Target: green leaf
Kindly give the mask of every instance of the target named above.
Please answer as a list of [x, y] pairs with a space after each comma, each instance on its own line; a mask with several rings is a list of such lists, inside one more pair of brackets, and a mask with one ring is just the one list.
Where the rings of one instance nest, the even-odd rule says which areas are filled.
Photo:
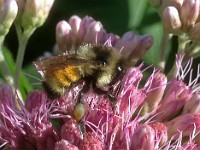
[[143, 19], [145, 12], [147, 8], [147, 0], [142, 0], [138, 1], [134, 0], [128, 0], [129, 4], [129, 25], [127, 25], [131, 28], [137, 28], [141, 23]]
[[162, 24], [160, 23], [154, 23], [156, 24], [152, 24], [152, 25], [142, 29], [143, 33], [147, 33], [153, 36], [154, 41], [152, 46], [148, 51], [143, 57], [143, 59], [146, 63], [151, 64], [157, 65], [159, 61], [160, 53], [160, 45], [163, 31], [162, 28]]

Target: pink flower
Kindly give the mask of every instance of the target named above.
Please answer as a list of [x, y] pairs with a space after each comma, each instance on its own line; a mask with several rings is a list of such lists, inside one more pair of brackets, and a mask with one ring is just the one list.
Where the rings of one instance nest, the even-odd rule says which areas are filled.
[[155, 140], [156, 141], [155, 144], [158, 148], [159, 145], [160, 147], [166, 144], [168, 140], [168, 128], [163, 123], [157, 122], [153, 122], [155, 123], [151, 123], [150, 125], [154, 130], [156, 135]]
[[192, 93], [191, 89], [181, 81], [179, 81], [175, 79], [173, 79], [169, 84], [165, 93], [165, 95], [160, 103], [160, 105], [157, 111], [159, 113], [161, 113], [156, 116], [156, 119], [159, 121], [168, 121], [174, 118], [181, 110], [186, 103], [188, 101], [191, 99]]
[[[200, 130], [200, 115], [198, 114], [184, 114], [186, 115], [181, 115], [166, 123], [165, 124], [168, 128], [168, 136], [170, 137], [174, 136], [178, 136], [180, 133], [181, 132], [182, 132], [182, 136], [185, 138], [186, 136], [187, 138], [192, 135], [191, 134], [195, 129], [195, 131], [197, 134]], [[196, 139], [197, 141], [200, 139]]]
[[[28, 149], [35, 149], [42, 150], [46, 149], [53, 150], [54, 144], [59, 138], [56, 130], [49, 120], [48, 116], [49, 110], [48, 106], [46, 102], [47, 99], [44, 93], [35, 91], [29, 94], [26, 104], [29, 108], [23, 105], [22, 101], [18, 98], [15, 98], [16, 95], [13, 94], [11, 87], [5, 85], [1, 85], [0, 94], [0, 117], [1, 121], [0, 126], [0, 142], [2, 146], [6, 144], [10, 148], [15, 150]], [[34, 102], [32, 98], [36, 99], [35, 104]], [[30, 108], [30, 104], [28, 103], [32, 103], [32, 107]]]
[[76, 146], [80, 145], [80, 141], [81, 143], [83, 139], [83, 136], [80, 130], [78, 123], [76, 122], [77, 121], [72, 119], [68, 121], [63, 125], [62, 124], [61, 133], [61, 139], [66, 140], [72, 144], [74, 145], [78, 145]]
[[155, 148], [155, 139], [154, 141], [156, 134], [155, 136], [155, 132], [154, 130], [151, 126], [147, 125], [143, 124], [145, 125], [139, 125], [135, 130], [132, 138], [131, 145], [131, 149], [137, 150], [141, 150], [145, 149], [150, 150], [154, 150]]
[[78, 147], [75, 146], [69, 142], [65, 140], [62, 140], [58, 142], [55, 144], [55, 149], [53, 150], [79, 150]]
[[[172, 149], [176, 147], [180, 149], [184, 147], [188, 149], [192, 147], [199, 149], [199, 120], [198, 107], [194, 107], [196, 102], [198, 102], [199, 88], [198, 80], [200, 76], [197, 72], [197, 78], [191, 78], [189, 83], [185, 83], [184, 79], [191, 71], [190, 62], [184, 67], [182, 67], [182, 57], [177, 57], [177, 73], [175, 78], [167, 82], [166, 76], [155, 69], [143, 86], [142, 82], [143, 76], [142, 65], [136, 67], [132, 67], [128, 69], [122, 79], [113, 84], [113, 91], [118, 93], [114, 103], [105, 95], [100, 95], [94, 92], [92, 89], [82, 95], [82, 101], [77, 103], [77, 97], [85, 82], [83, 82], [70, 88], [64, 95], [57, 99], [52, 101], [47, 98], [46, 94], [40, 91], [33, 91], [28, 96], [24, 106], [21, 100], [13, 95], [10, 87], [6, 85], [1, 85], [0, 94], [0, 117], [1, 121], [0, 126], [0, 139], [1, 145], [14, 149], [54, 149], [58, 150], [69, 149], [75, 150], [80, 149], [99, 149], [104, 150], [111, 149], [131, 149], [135, 150], [142, 149], [152, 150], [161, 148], [166, 149]], [[50, 120], [57, 124], [58, 128], [56, 129]], [[193, 106], [195, 110], [191, 111]], [[118, 89], [120, 84], [121, 90]]]

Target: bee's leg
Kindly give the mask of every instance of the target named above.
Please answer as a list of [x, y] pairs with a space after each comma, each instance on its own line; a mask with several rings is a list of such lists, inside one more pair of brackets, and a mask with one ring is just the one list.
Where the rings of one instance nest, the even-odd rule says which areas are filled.
[[100, 89], [100, 88], [96, 86], [95, 82], [92, 83], [94, 84], [92, 84], [94, 92], [100, 95], [105, 95], [106, 97], [107, 98], [108, 98], [112, 105], [112, 106], [116, 106], [115, 105], [117, 101], [116, 101], [120, 91], [121, 91], [121, 85], [118, 86], [115, 90], [114, 92], [113, 90], [113, 86], [109, 86], [111, 87], [107, 90]]
[[83, 119], [85, 115], [86, 110], [84, 109], [86, 109], [83, 101], [81, 99], [81, 102], [76, 104], [75, 108], [74, 106], [73, 118], [77, 121], [79, 128], [79, 129], [82, 133], [84, 135], [86, 133], [85, 124]]
[[114, 92], [113, 90], [113, 86], [110, 87], [107, 93], [107, 95], [109, 99], [113, 106], [115, 106], [117, 102], [117, 98], [122, 88], [121, 85], [118, 85], [116, 89], [115, 90]]
[[84, 103], [83, 94], [84, 94], [89, 91], [91, 82], [91, 80], [87, 79], [83, 80], [85, 81], [85, 85], [83, 87], [79, 92], [78, 94], [77, 101], [76, 105], [74, 109], [74, 117], [77, 122], [79, 126], [79, 128], [83, 135], [84, 136], [86, 132], [85, 123], [83, 117], [84, 119], [85, 113], [85, 108], [86, 110]]
[[89, 91], [90, 87], [90, 85], [91, 81], [87, 80], [85, 80], [85, 84], [81, 90], [80, 90], [78, 94], [77, 103], [82, 103], [83, 102], [82, 98], [83, 94], [84, 94]]
[[82, 120], [81, 119], [78, 123], [79, 129], [83, 135], [83, 138], [86, 132], [85, 122]]
[[83, 135], [84, 136], [86, 132], [85, 124], [84, 120], [85, 112], [86, 110], [84, 109], [86, 109], [84, 103], [82, 99], [80, 99], [80, 102], [77, 102], [75, 108], [74, 107], [73, 117], [77, 122], [77, 123], [79, 127], [79, 129]]

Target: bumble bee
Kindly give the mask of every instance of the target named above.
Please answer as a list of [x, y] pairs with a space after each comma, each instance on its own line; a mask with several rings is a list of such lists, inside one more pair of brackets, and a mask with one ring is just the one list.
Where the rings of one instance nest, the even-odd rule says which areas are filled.
[[43, 86], [46, 91], [51, 98], [55, 98], [60, 96], [64, 94], [66, 90], [70, 88], [74, 83], [78, 83], [80, 80], [84, 80], [88, 83], [93, 83], [94, 90], [98, 93], [105, 92], [101, 89], [105, 86], [110, 86], [115, 83], [118, 78], [123, 75], [125, 62], [120, 53], [116, 50], [114, 48], [103, 45], [96, 45], [86, 44], [81, 46], [76, 49], [74, 53], [63, 55], [55, 56], [45, 59], [34, 62], [35, 67], [38, 71], [42, 71], [44, 74], [43, 82]]

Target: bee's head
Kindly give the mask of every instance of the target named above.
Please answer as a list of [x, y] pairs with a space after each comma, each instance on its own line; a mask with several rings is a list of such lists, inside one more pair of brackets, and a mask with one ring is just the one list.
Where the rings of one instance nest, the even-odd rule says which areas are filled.
[[109, 58], [105, 64], [105, 66], [102, 66], [99, 73], [98, 72], [97, 81], [97, 85], [102, 86], [104, 86], [111, 85], [118, 81], [119, 79], [123, 77], [125, 70], [124, 61], [120, 58], [122, 57], [120, 57], [113, 56]]

